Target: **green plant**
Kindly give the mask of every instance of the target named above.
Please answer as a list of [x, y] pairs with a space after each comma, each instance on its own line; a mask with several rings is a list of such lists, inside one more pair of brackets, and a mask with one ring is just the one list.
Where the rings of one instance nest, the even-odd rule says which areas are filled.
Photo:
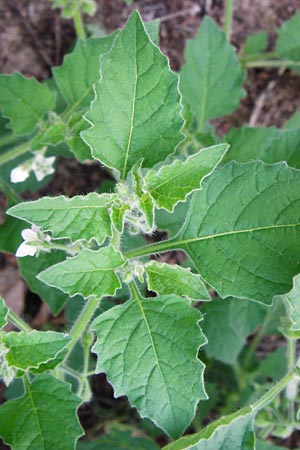
[[[23, 393], [0, 406], [0, 436], [14, 449], [72, 449], [83, 432], [76, 414], [79, 405], [91, 399], [89, 379], [93, 373], [105, 372], [117, 396], [126, 395], [141, 417], [149, 418], [172, 439], [178, 439], [192, 421], [195, 433], [168, 444], [165, 449], [255, 449], [254, 422], [257, 415], [256, 433], [263, 440], [268, 436], [287, 437], [298, 426], [297, 418], [299, 369], [296, 354], [296, 343], [299, 336], [300, 209], [299, 128], [275, 129], [244, 128], [231, 131], [221, 142], [209, 121], [235, 110], [244, 94], [243, 87], [244, 72], [233, 48], [212, 20], [205, 17], [197, 36], [187, 44], [186, 62], [179, 76], [170, 70], [167, 59], [152, 42], [138, 13], [134, 12], [123, 30], [107, 37], [80, 41], [61, 67], [54, 70], [54, 78], [64, 102], [55, 105], [55, 89], [18, 75], [1, 76], [1, 109], [15, 135], [4, 136], [4, 149], [10, 140], [21, 140], [17, 147], [1, 154], [2, 163], [9, 163], [16, 155], [27, 155], [28, 149], [59, 152], [64, 141], [79, 160], [99, 160], [116, 180], [113, 192], [95, 193], [69, 198], [61, 196], [20, 203], [7, 179], [2, 182], [10, 208], [1, 232], [10, 242], [0, 246], [7, 251], [17, 250], [20, 271], [33, 291], [39, 293], [54, 314], [78, 304], [79, 314], [66, 333], [33, 330], [0, 301], [0, 326], [12, 322], [20, 331], [1, 332], [1, 375], [7, 385], [21, 378]], [[156, 444], [150, 440], [131, 436], [131, 429], [116, 426], [109, 435], [94, 443], [79, 442], [78, 448], [133, 448], [156, 449]], [[263, 335], [278, 327], [288, 341], [287, 365], [281, 352], [262, 362], [255, 357], [255, 350]], [[149, 259], [149, 255], [157, 255], [172, 250], [183, 250], [189, 258], [186, 268]], [[169, 231], [169, 239], [146, 245], [141, 236], [152, 236], [157, 229]], [[204, 417], [214, 407], [224, 416], [199, 431]], [[260, 330], [250, 345], [246, 346], [246, 339], [260, 325]], [[227, 375], [220, 382], [215, 375], [218, 370]], [[90, 356], [91, 351], [97, 355], [96, 368]], [[147, 290], [155, 293], [156, 297], [146, 298]], [[211, 301], [212, 290], [220, 297]], [[219, 399], [219, 391], [227, 394], [225, 399]], [[11, 172], [3, 164], [3, 174]]]

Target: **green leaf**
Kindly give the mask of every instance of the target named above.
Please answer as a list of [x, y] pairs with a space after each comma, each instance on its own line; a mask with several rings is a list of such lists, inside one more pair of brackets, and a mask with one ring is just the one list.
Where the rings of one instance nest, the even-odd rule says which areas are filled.
[[271, 145], [274, 140], [280, 133], [280, 131], [274, 127], [265, 128], [261, 127], [253, 128], [244, 125], [243, 127], [238, 129], [232, 128], [228, 134], [224, 137], [224, 141], [228, 143], [230, 146], [224, 157], [222, 162], [225, 163], [229, 161], [246, 162], [253, 160], [261, 159], [262, 155]]
[[225, 144], [222, 144], [200, 150], [199, 152], [189, 157], [184, 161], [176, 160], [170, 165], [164, 165], [158, 170], [150, 170], [145, 177], [145, 190], [149, 192], [154, 199], [159, 209], [163, 208], [169, 211], [173, 211], [177, 203], [186, 199], [186, 196], [194, 190], [199, 188], [203, 179], [211, 173], [215, 167], [220, 161], [229, 147]]
[[111, 236], [111, 229], [109, 212], [108, 210], [116, 195], [110, 194], [104, 194], [90, 193], [85, 196], [77, 196], [70, 198], [64, 196], [52, 197], [44, 197], [35, 201], [21, 203], [9, 209], [8, 214], [36, 225], [40, 227], [46, 232], [51, 232], [54, 238], [70, 238], [74, 241], [82, 239], [89, 240], [96, 239], [100, 245], [106, 237]]
[[275, 445], [268, 441], [263, 441], [258, 439], [257, 441], [256, 439], [256, 450], [285, 450], [288, 448], [284, 447]]
[[284, 127], [285, 129], [289, 129], [298, 128], [300, 127], [300, 113], [299, 111], [295, 111], [289, 119], [285, 122]]
[[293, 17], [289, 20], [283, 23], [282, 27], [278, 30], [278, 37], [276, 45], [276, 49], [279, 55], [283, 58], [298, 62], [300, 59], [300, 38], [299, 34], [300, 20], [300, 14], [298, 10]]
[[186, 63], [181, 70], [181, 75], [180, 86], [184, 101], [190, 106], [195, 116], [199, 121], [199, 130], [202, 130], [204, 125], [207, 121], [227, 114], [238, 108], [241, 98], [245, 95], [242, 86], [244, 75], [239, 63], [233, 47], [229, 44], [224, 32], [220, 31], [215, 22], [207, 16], [205, 16], [198, 32], [194, 38], [188, 42], [185, 54]]
[[211, 298], [202, 281], [200, 276], [192, 273], [189, 269], [185, 269], [177, 265], [172, 265], [164, 263], [159, 263], [155, 261], [152, 261], [145, 266], [145, 270], [147, 275], [147, 280], [149, 289], [161, 295], [175, 294], [179, 296], [185, 296], [193, 300], [211, 301]]
[[224, 139], [230, 144], [230, 148], [225, 157], [224, 161], [234, 160], [238, 162], [247, 162], [253, 160], [261, 160], [267, 163], [276, 163], [285, 160], [290, 167], [300, 168], [300, 128], [282, 130], [278, 130], [274, 128], [254, 128], [242, 127], [244, 128], [232, 130]]
[[166, 210], [162, 209], [157, 210], [155, 216], [157, 228], [161, 230], [167, 231], [169, 236], [175, 236], [179, 232], [182, 227], [183, 222], [184, 223], [189, 206], [189, 199], [185, 202], [181, 202], [176, 205], [172, 214]]
[[50, 286], [53, 286], [72, 296], [79, 294], [86, 298], [92, 296], [100, 298], [106, 295], [113, 296], [117, 289], [121, 287], [119, 278], [114, 271], [126, 264], [120, 253], [115, 250], [113, 246], [109, 246], [104, 248], [100, 248], [98, 251], [86, 250], [81, 251], [77, 256], [70, 258], [47, 269], [38, 275], [38, 279]]
[[198, 350], [206, 341], [198, 325], [201, 315], [197, 310], [191, 307], [188, 300], [172, 295], [148, 299], [142, 298], [136, 292], [133, 299], [122, 305], [113, 308], [98, 317], [92, 324], [97, 334], [97, 340], [92, 350], [98, 354], [97, 372], [105, 372], [115, 391], [115, 396], [127, 395], [131, 404], [137, 408], [141, 416], [150, 418], [155, 424], [164, 430], [172, 437], [178, 437], [189, 424], [195, 413], [195, 409], [199, 399], [205, 399], [206, 395], [203, 383], [203, 374], [204, 366], [197, 358]]
[[288, 315], [291, 321], [291, 331], [300, 331], [300, 274], [295, 276], [293, 280], [293, 287], [290, 292], [289, 291], [286, 295], [280, 296], [287, 305]]
[[160, 23], [160, 19], [156, 18], [156, 19], [151, 20], [144, 23], [145, 28], [149, 36], [154, 44], [159, 45], [159, 35]]
[[70, 341], [71, 337], [62, 333], [50, 331], [38, 331], [34, 330], [28, 333], [22, 332], [16, 332], [2, 333], [1, 340], [8, 350], [6, 356], [6, 360], [9, 366], [24, 370], [35, 368], [39, 369], [42, 363], [46, 363], [56, 358], [57, 354], [63, 350]]
[[253, 431], [253, 424], [254, 416], [250, 408], [245, 408], [235, 413], [213, 422], [197, 434], [184, 437], [179, 440], [164, 447], [164, 450], [255, 450], [255, 439]]
[[118, 32], [115, 32], [107, 36], [98, 38], [90, 38], [86, 40], [78, 40], [74, 50], [69, 54], [65, 56], [62, 66], [53, 69], [53, 75], [56, 83], [60, 91], [72, 110], [79, 108], [87, 108], [93, 98], [93, 85], [99, 78], [100, 55], [109, 51]]
[[88, 123], [84, 119], [81, 112], [72, 115], [70, 120], [68, 126], [69, 124], [70, 129], [68, 134], [67, 143], [71, 152], [73, 153], [77, 160], [83, 162], [87, 160], [93, 160], [90, 149], [80, 136], [81, 132], [89, 128]]
[[143, 437], [139, 437], [134, 434], [134, 430], [111, 429], [109, 434], [103, 436], [99, 439], [95, 441], [91, 442], [83, 441], [78, 443], [76, 450], [99, 450], [101, 449], [110, 450], [158, 450], [159, 448], [156, 443], [148, 439]]
[[0, 75], [0, 106], [3, 116], [9, 118], [10, 122], [9, 127], [18, 135], [26, 134], [32, 132], [43, 118], [46, 113], [54, 108], [55, 104], [55, 93], [50, 91], [47, 85], [39, 83], [35, 78], [26, 78], [18, 73], [11, 75]]
[[268, 44], [268, 35], [266, 31], [259, 31], [247, 37], [244, 49], [244, 53], [247, 55], [254, 55], [263, 52], [266, 48]]
[[150, 40], [138, 12], [134, 12], [114, 42], [111, 52], [101, 57], [101, 73], [102, 77], [95, 87], [96, 97], [89, 112], [85, 116], [92, 126], [89, 130], [83, 132], [82, 137], [91, 148], [92, 154], [95, 158], [100, 160], [103, 164], [120, 172], [122, 178], [125, 179], [128, 172], [133, 165], [143, 157], [145, 167], [151, 167], [156, 163], [165, 159], [167, 155], [173, 152], [175, 147], [183, 138], [181, 131], [183, 124], [181, 113], [180, 95], [178, 89], [178, 76], [169, 69], [167, 58], [160, 51]]
[[285, 163], [266, 166], [262, 161], [245, 164], [230, 163], [221, 169], [214, 172], [203, 184], [202, 190], [194, 193], [186, 220], [175, 245], [185, 250], [206, 282], [217, 290], [222, 297], [232, 296], [256, 300], [266, 304], [272, 303], [273, 296], [283, 294], [290, 290], [293, 276], [300, 272], [300, 256], [298, 251], [300, 242], [300, 190], [300, 171], [287, 167]]
[[0, 331], [7, 323], [8, 310], [6, 306], [3, 298], [1, 296], [0, 299]]
[[[63, 251], [52, 251], [49, 253], [41, 252], [38, 256], [33, 258], [30, 256], [18, 258], [18, 265], [21, 275], [25, 280], [30, 290], [35, 293], [48, 305], [50, 310], [53, 315], [57, 315], [61, 311], [69, 297], [58, 289], [46, 285], [37, 278], [38, 274], [49, 267], [66, 259], [66, 253]], [[72, 301], [76, 302], [80, 299], [77, 297], [72, 299]]]
[[239, 299], [228, 299], [224, 300], [216, 298], [208, 305], [202, 305], [201, 311], [203, 312], [205, 319], [203, 323], [203, 330], [208, 339], [208, 343], [204, 349], [209, 358], [213, 358], [226, 364], [234, 364], [246, 342], [247, 336], [254, 331], [261, 322], [263, 315], [261, 309], [261, 305], [247, 300], [243, 301]]
[[84, 433], [75, 414], [81, 401], [70, 390], [69, 385], [46, 374], [37, 377], [32, 383], [26, 382], [26, 391], [24, 395], [17, 399], [8, 401], [0, 406], [0, 435], [5, 442], [12, 447], [12, 450], [22, 450], [26, 449], [35, 450], [53, 450], [54, 448], [58, 450], [73, 450], [77, 439]]

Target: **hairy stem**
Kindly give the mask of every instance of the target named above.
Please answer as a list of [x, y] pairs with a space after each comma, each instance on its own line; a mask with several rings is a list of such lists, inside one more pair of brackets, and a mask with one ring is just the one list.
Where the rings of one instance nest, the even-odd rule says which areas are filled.
[[274, 399], [279, 393], [283, 391], [290, 381], [292, 380], [296, 373], [295, 368], [294, 370], [288, 373], [276, 384], [270, 389], [259, 399], [253, 404], [251, 406], [254, 411], [258, 411], [262, 409]]
[[234, 4], [234, 0], [225, 0], [225, 13], [224, 30], [227, 40], [230, 41], [231, 31], [232, 25], [232, 21]]
[[[296, 343], [295, 339], [287, 338], [287, 361], [288, 371], [292, 370], [295, 366], [296, 360]], [[286, 388], [286, 396], [289, 401], [289, 406], [288, 411], [289, 421], [293, 423], [295, 416], [295, 400], [294, 395], [297, 392], [293, 393], [294, 389], [294, 384], [292, 381], [290, 385], [289, 383]]]
[[74, 25], [77, 37], [80, 39], [86, 39], [86, 35], [83, 23], [81, 12], [79, 8], [75, 11], [73, 18]]
[[31, 150], [30, 143], [31, 142], [24, 142], [20, 144], [0, 155], [0, 165], [2, 165], [8, 162], [25, 153]]
[[172, 239], [162, 241], [155, 243], [142, 247], [125, 252], [124, 255], [127, 259], [131, 259], [135, 258], [163, 252], [180, 249], [178, 242], [176, 242], [176, 238], [172, 238]]
[[7, 320], [20, 330], [25, 332], [29, 332], [32, 331], [32, 328], [22, 319], [15, 313], [11, 310], [10, 309], [7, 316]]
[[85, 330], [89, 325], [92, 318], [100, 303], [101, 299], [96, 298], [92, 297], [87, 300], [87, 301], [78, 318], [77, 319], [70, 332], [72, 339], [67, 347], [68, 352], [64, 359], [64, 361], [66, 360], [73, 349], [78, 340], [80, 339], [83, 334]]

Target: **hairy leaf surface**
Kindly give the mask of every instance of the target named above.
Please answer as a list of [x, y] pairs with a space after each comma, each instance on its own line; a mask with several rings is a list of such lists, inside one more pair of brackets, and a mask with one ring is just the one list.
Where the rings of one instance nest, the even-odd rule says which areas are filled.
[[145, 167], [152, 167], [156, 162], [164, 160], [166, 156], [174, 151], [174, 147], [181, 141], [183, 136], [181, 132], [183, 121], [181, 114], [180, 96], [177, 85], [178, 77], [169, 68], [167, 59], [150, 40], [138, 13], [134, 12], [128, 21], [126, 27], [120, 32], [113, 45], [111, 52], [101, 57], [101, 79], [96, 85], [95, 89], [96, 97], [89, 112], [85, 116], [93, 127], [81, 134], [91, 149], [93, 156], [107, 166], [118, 170], [123, 180], [135, 162], [143, 158]]
[[221, 31], [213, 20], [206, 16], [202, 22], [199, 31], [193, 39], [188, 41], [185, 56], [186, 63], [181, 70], [180, 88], [183, 95], [184, 102], [190, 106], [194, 114], [199, 121], [199, 129], [202, 130], [204, 125], [207, 121], [224, 115], [238, 108], [240, 100], [245, 95], [242, 86], [244, 75], [239, 63], [234, 49], [228, 42], [223, 32]]
[[145, 270], [147, 275], [149, 289], [156, 292], [160, 295], [174, 294], [180, 296], [185, 296], [193, 300], [211, 301], [211, 298], [202, 281], [200, 276], [192, 273], [189, 269], [185, 269], [177, 265], [172, 265], [164, 263], [159, 263], [155, 261], [152, 261], [145, 266]]
[[172, 437], [178, 437], [188, 425], [193, 418], [198, 400], [206, 398], [203, 382], [203, 374], [204, 366], [197, 358], [198, 348], [205, 343], [205, 338], [197, 324], [201, 317], [199, 312], [191, 307], [188, 300], [172, 295], [148, 299], [144, 299], [138, 295], [123, 305], [115, 307], [101, 315], [94, 321], [93, 326], [97, 334], [97, 341], [92, 350], [98, 354], [97, 372], [105, 372], [114, 388], [116, 396], [127, 395], [131, 404], [136, 407], [141, 415], [149, 418]]
[[39, 83], [35, 78], [26, 78], [18, 73], [11, 75], [0, 75], [0, 107], [2, 114], [10, 120], [9, 127], [18, 135], [26, 134], [32, 132], [47, 112], [53, 109], [55, 105], [55, 93], [49, 90], [47, 85]]
[[111, 233], [110, 219], [108, 209], [112, 203], [115, 197], [113, 194], [101, 194], [91, 193], [85, 196], [77, 196], [70, 198], [64, 196], [52, 197], [44, 197], [35, 201], [21, 203], [11, 208], [8, 212], [9, 215], [16, 217], [41, 227], [46, 232], [51, 231], [53, 238], [70, 238], [74, 241], [81, 239], [89, 240], [95, 238], [100, 245]]
[[254, 416], [251, 412], [251, 408], [245, 408], [229, 416], [226, 416], [210, 424], [202, 431], [194, 435], [187, 436], [179, 440], [164, 447], [164, 450], [247, 450], [255, 450], [255, 439], [253, 429], [253, 424]]
[[229, 147], [225, 144], [222, 144], [200, 150], [199, 152], [190, 156], [184, 161], [176, 160], [170, 165], [164, 165], [158, 170], [150, 170], [145, 177], [145, 190], [149, 192], [154, 199], [159, 208], [163, 208], [169, 211], [173, 211], [176, 204], [181, 201], [185, 200], [187, 195], [194, 190], [199, 188], [202, 180], [209, 175], [222, 158]]
[[96, 38], [90, 38], [86, 40], [78, 40], [74, 50], [64, 58], [63, 64], [59, 67], [53, 69], [53, 75], [56, 83], [60, 91], [67, 102], [72, 108], [72, 110], [79, 108], [85, 108], [89, 106], [93, 96], [93, 86], [100, 76], [99, 72], [100, 64], [100, 55], [109, 51], [118, 33], [115, 32], [107, 36]]
[[77, 440], [83, 433], [76, 414], [80, 401], [70, 390], [70, 385], [45, 374], [39, 376], [31, 383], [26, 383], [26, 392], [22, 397], [8, 401], [0, 406], [0, 435], [4, 441], [12, 447], [12, 450], [22, 450], [26, 449], [35, 450], [74, 450], [74, 446]]
[[47, 269], [38, 275], [38, 279], [51, 286], [53, 286], [72, 296], [79, 294], [86, 298], [92, 296], [100, 298], [106, 295], [114, 295], [116, 290], [121, 286], [119, 278], [116, 274], [115, 271], [125, 264], [121, 254], [115, 250], [113, 246], [108, 246], [97, 251], [85, 250], [81, 251], [77, 256], [70, 258]]
[[8, 365], [24, 370], [40, 367], [42, 363], [46, 363], [56, 358], [57, 355], [71, 340], [70, 336], [60, 333], [52, 331], [40, 331], [34, 330], [29, 333], [21, 332], [11, 332], [2, 334], [1, 340], [8, 349], [6, 356], [6, 358]]
[[300, 257], [299, 253], [300, 235], [300, 171], [288, 167], [284, 164], [267, 165], [262, 162], [254, 162], [247, 164], [230, 163], [221, 169], [214, 172], [204, 183], [202, 190], [194, 193], [186, 221], [181, 231], [177, 244], [186, 251], [205, 280], [218, 291], [222, 297], [232, 296], [252, 299], [267, 304], [271, 303], [274, 295], [283, 294], [290, 290], [293, 276], [300, 272]]

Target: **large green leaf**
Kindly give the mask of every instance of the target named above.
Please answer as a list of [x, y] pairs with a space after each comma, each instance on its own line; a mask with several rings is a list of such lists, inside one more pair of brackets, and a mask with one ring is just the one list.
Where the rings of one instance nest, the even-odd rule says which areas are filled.
[[[63, 251], [52, 251], [49, 253], [41, 252], [38, 256], [33, 258], [30, 256], [18, 258], [18, 265], [21, 275], [25, 280], [30, 290], [35, 293], [48, 305], [50, 310], [53, 315], [57, 315], [61, 311], [69, 297], [68, 295], [53, 287], [50, 287], [46, 285], [37, 278], [38, 274], [49, 267], [66, 259], [66, 253]], [[77, 302], [81, 297], [72, 298], [72, 301]]]
[[71, 54], [65, 56], [62, 66], [53, 69], [53, 75], [56, 83], [60, 91], [72, 110], [80, 107], [84, 108], [88, 107], [93, 97], [93, 86], [100, 76], [99, 72], [100, 64], [100, 55], [109, 51], [118, 32], [115, 32], [110, 35], [98, 38], [90, 38], [86, 40], [79, 40]]
[[185, 250], [192, 260], [202, 276], [223, 297], [232, 296], [251, 299], [267, 304], [271, 303], [274, 295], [283, 294], [290, 290], [293, 276], [300, 272], [300, 256], [299, 252], [300, 236], [300, 171], [290, 168], [284, 163], [270, 165], [260, 162], [241, 164], [233, 162], [214, 172], [203, 184], [202, 190], [194, 193], [186, 220], [175, 245]]
[[100, 298], [106, 295], [114, 295], [116, 290], [121, 286], [119, 278], [114, 271], [125, 264], [121, 254], [115, 250], [113, 246], [108, 246], [97, 251], [85, 250], [81, 251], [77, 256], [70, 258], [45, 270], [38, 275], [38, 279], [50, 286], [53, 286], [72, 296], [79, 294], [86, 298], [92, 296]]
[[188, 42], [185, 54], [186, 63], [181, 70], [180, 88], [183, 95], [184, 102], [188, 104], [199, 121], [199, 129], [202, 130], [204, 125], [207, 121], [224, 115], [238, 108], [240, 100], [244, 95], [242, 84], [244, 76], [233, 47], [229, 43], [224, 33], [221, 31], [213, 20], [206, 16], [203, 20], [199, 30], [195, 37]]
[[137, 292], [132, 299], [126, 303], [111, 309], [98, 317], [92, 324], [97, 334], [97, 341], [92, 350], [98, 354], [97, 372], [105, 372], [115, 391], [115, 396], [127, 395], [131, 404], [137, 408], [142, 417], [148, 417], [172, 437], [178, 437], [188, 425], [193, 418], [198, 400], [206, 398], [203, 382], [203, 374], [204, 366], [197, 358], [198, 348], [205, 343], [205, 338], [198, 325], [201, 315], [196, 309], [191, 308], [188, 300], [174, 295], [165, 296], [149, 299], [142, 298]]
[[0, 298], [0, 330], [6, 325], [7, 321], [8, 310], [6, 306], [3, 298], [1, 296]]
[[253, 160], [261, 160], [267, 163], [274, 163], [282, 161], [286, 161], [288, 165], [300, 169], [300, 128], [289, 129], [285, 130], [278, 130], [274, 127], [270, 128], [250, 128], [245, 126], [240, 129], [234, 129], [223, 139], [230, 144], [230, 148], [225, 156], [224, 161], [234, 160], [238, 162], [247, 162]]
[[254, 331], [256, 327], [260, 324], [264, 316], [264, 312], [263, 307], [255, 302], [247, 301], [242, 302], [238, 299], [227, 299], [225, 300], [216, 298], [210, 304], [202, 305], [201, 310], [203, 312], [205, 319], [203, 322], [203, 330], [208, 339], [208, 343], [204, 349], [208, 357], [216, 359], [226, 364], [231, 364], [235, 363], [240, 353], [246, 342], [247, 336]]
[[29, 333], [23, 332], [15, 332], [3, 333], [0, 339], [9, 351], [6, 354], [6, 360], [9, 366], [24, 370], [35, 368], [38, 369], [43, 364], [55, 359], [58, 353], [62, 351], [71, 340], [70, 336], [61, 333], [50, 331], [45, 332], [34, 330]]
[[95, 87], [96, 97], [86, 118], [92, 126], [81, 134], [91, 149], [93, 156], [107, 166], [120, 172], [123, 179], [134, 164], [143, 157], [145, 167], [151, 167], [157, 162], [164, 160], [168, 154], [172, 153], [175, 147], [182, 139], [181, 129], [183, 124], [178, 86], [178, 77], [169, 68], [167, 59], [151, 41], [148, 36], [138, 12], [134, 12], [128, 21], [126, 26], [116, 39], [112, 48], [111, 52], [101, 57], [101, 73], [102, 77]]
[[26, 134], [32, 132], [47, 112], [53, 109], [55, 105], [55, 93], [49, 90], [47, 85], [39, 83], [35, 78], [26, 78], [18, 73], [11, 75], [0, 75], [0, 106], [3, 116], [10, 119], [10, 128], [18, 135]]
[[163, 208], [169, 211], [173, 211], [177, 203], [185, 200], [186, 196], [194, 190], [199, 188], [202, 180], [209, 175], [222, 158], [229, 147], [225, 144], [222, 144], [200, 150], [199, 152], [190, 156], [184, 161], [176, 160], [170, 165], [164, 165], [158, 170], [150, 170], [145, 177], [145, 190], [149, 192], [154, 199], [159, 208]]
[[112, 203], [115, 197], [113, 194], [104, 194], [90, 193], [85, 196], [77, 196], [70, 198], [64, 196], [52, 197], [44, 197], [35, 201], [21, 203], [9, 209], [8, 214], [36, 225], [40, 227], [46, 232], [51, 231], [53, 238], [70, 238], [74, 241], [81, 239], [89, 240], [95, 238], [100, 245], [111, 233], [110, 219], [108, 209]]
[[64, 382], [56, 379], [49, 375], [39, 375], [32, 383], [26, 382], [26, 392], [22, 397], [8, 401], [0, 406], [0, 435], [4, 441], [12, 447], [12, 450], [54, 450], [74, 450], [74, 446], [77, 440], [83, 433], [76, 414], [80, 401], [70, 390], [70, 386]]
[[298, 10], [293, 17], [289, 20], [284, 23], [278, 32], [278, 37], [276, 45], [277, 53], [282, 57], [294, 61], [300, 61], [300, 38], [299, 34], [300, 20], [300, 14]]
[[235, 413], [224, 417], [212, 423], [198, 433], [196, 434], [184, 437], [179, 440], [164, 447], [164, 450], [255, 450], [255, 439], [253, 429], [253, 424], [254, 416], [250, 408], [245, 408]]
[[185, 296], [193, 300], [211, 301], [211, 298], [205, 287], [204, 283], [202, 281], [200, 276], [193, 273], [188, 269], [185, 269], [177, 265], [172, 265], [164, 263], [159, 263], [156, 261], [152, 261], [145, 266], [145, 268], [149, 289], [156, 292], [160, 295], [175, 294], [181, 296]]

